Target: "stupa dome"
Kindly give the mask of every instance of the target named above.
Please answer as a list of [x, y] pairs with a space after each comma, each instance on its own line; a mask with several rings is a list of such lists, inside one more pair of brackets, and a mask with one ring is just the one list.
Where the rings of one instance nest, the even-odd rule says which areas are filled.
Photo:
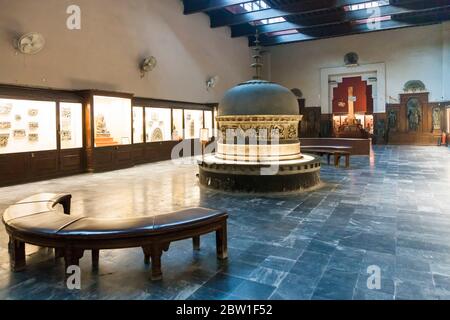
[[216, 152], [203, 157], [199, 162], [199, 180], [202, 185], [219, 190], [253, 192], [283, 192], [310, 188], [320, 183], [320, 158], [302, 154], [299, 138], [299, 123], [302, 119], [299, 110], [297, 98], [290, 90], [278, 84], [260, 79], [262, 63], [261, 48], [259, 44], [259, 33], [255, 34], [254, 62], [252, 66], [256, 72], [254, 79], [240, 84], [226, 92], [218, 108], [218, 115], [216, 119], [219, 131], [217, 137]]
[[288, 89], [278, 84], [272, 82], [261, 80], [251, 80], [240, 84], [226, 92], [222, 101], [220, 102], [218, 110], [219, 116], [250, 115], [299, 115], [299, 107], [296, 96]]

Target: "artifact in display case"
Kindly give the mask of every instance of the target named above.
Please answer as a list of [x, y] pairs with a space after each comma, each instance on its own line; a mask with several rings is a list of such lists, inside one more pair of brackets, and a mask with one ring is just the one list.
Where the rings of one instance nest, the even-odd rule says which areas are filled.
[[129, 145], [132, 140], [132, 111], [131, 98], [126, 98], [105, 96], [93, 95], [93, 105], [94, 129], [93, 127], [95, 147], [103, 147], [123, 145]]
[[8, 144], [10, 134], [9, 133], [7, 134], [0, 134], [0, 148], [3, 148], [7, 146]]
[[71, 141], [72, 139], [72, 135], [70, 130], [62, 130], [61, 133], [61, 141]]
[[65, 107], [61, 109], [61, 116], [63, 119], [67, 119], [70, 120], [72, 115], [71, 110], [70, 108], [66, 107]]
[[171, 110], [162, 108], [145, 108], [146, 117], [150, 119], [147, 123], [146, 127], [147, 137], [147, 142], [158, 142], [167, 141], [171, 139]]
[[2, 139], [2, 146], [0, 153], [4, 154], [52, 150], [57, 149], [56, 134], [56, 101], [43, 101], [10, 99], [0, 99], [0, 134], [3, 134]]
[[181, 134], [180, 136], [180, 132], [177, 128], [175, 124], [173, 127], [172, 134], [172, 139], [175, 141], [179, 141], [183, 140], [183, 138]]
[[26, 137], [26, 131], [24, 130], [14, 130], [13, 133], [14, 138], [20, 139]]
[[0, 115], [8, 115], [11, 111], [13, 107], [12, 104], [11, 104], [7, 103], [9, 104], [0, 105]]
[[30, 133], [28, 136], [29, 143], [30, 142], [38, 142], [39, 140], [39, 135], [35, 133]]
[[173, 121], [172, 136], [172, 140], [177, 141], [179, 141], [183, 140], [183, 131], [184, 133], [183, 126], [183, 110], [181, 109], [173, 109]]
[[203, 123], [203, 111], [201, 110], [186, 110], [184, 111], [185, 117], [185, 137], [188, 139], [196, 139], [200, 138], [199, 133], [200, 135], [200, 129], [204, 128]]
[[191, 137], [194, 137], [195, 135], [195, 124], [193, 120], [192, 119], [189, 125], [189, 133]]
[[38, 115], [39, 111], [38, 109], [29, 109], [28, 111], [28, 115], [32, 117], [34, 117]]
[[118, 145], [118, 142], [114, 141], [114, 140], [111, 136], [110, 132], [108, 131], [107, 126], [104, 115], [100, 114], [96, 117], [95, 121], [96, 129], [95, 143], [97, 147]]
[[0, 122], [0, 129], [10, 129], [11, 127], [11, 122]]
[[158, 142], [163, 141], [163, 134], [160, 128], [155, 128], [153, 132], [151, 138], [151, 142]]
[[82, 103], [60, 103], [60, 130], [61, 149], [67, 149], [80, 148], [83, 146], [82, 117]]
[[135, 144], [144, 142], [144, 128], [143, 130], [144, 124], [144, 111], [143, 107], [133, 107], [133, 141]]
[[61, 110], [61, 141], [67, 142], [72, 140], [71, 125], [72, 118], [71, 113], [71, 109], [67, 107], [62, 107]]

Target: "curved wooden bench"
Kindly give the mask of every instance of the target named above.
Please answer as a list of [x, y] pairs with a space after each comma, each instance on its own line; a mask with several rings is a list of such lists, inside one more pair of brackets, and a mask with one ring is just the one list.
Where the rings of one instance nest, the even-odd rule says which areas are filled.
[[[92, 218], [81, 215], [70, 215], [71, 194], [52, 194], [48, 193], [33, 196], [20, 201], [6, 209], [3, 215], [3, 222], [9, 235], [9, 249], [12, 271], [22, 271], [25, 267], [25, 243], [43, 247], [55, 248], [55, 257], [65, 257], [66, 268], [71, 265], [78, 265], [83, 255], [85, 250], [92, 250], [92, 260], [94, 268], [98, 267], [99, 250], [138, 247], [142, 247], [145, 257], [145, 262], [149, 263], [151, 257], [152, 271], [152, 280], [162, 279], [161, 264], [161, 258], [163, 251], [167, 251], [171, 242], [191, 238], [193, 239], [194, 249], [198, 250], [200, 246], [200, 236], [212, 232], [216, 232], [217, 255], [219, 259], [227, 259], [227, 212], [203, 208], [193, 208], [162, 215], [155, 215], [146, 217], [109, 219]], [[64, 209], [64, 214], [56, 209], [59, 203]]]
[[330, 158], [332, 154], [334, 157], [334, 163], [335, 167], [339, 167], [341, 157], [345, 157], [345, 167], [348, 168], [350, 167], [350, 160], [351, 152], [352, 148], [345, 146], [306, 146], [302, 147], [302, 151], [317, 154], [321, 156], [327, 155], [327, 162], [330, 166]]

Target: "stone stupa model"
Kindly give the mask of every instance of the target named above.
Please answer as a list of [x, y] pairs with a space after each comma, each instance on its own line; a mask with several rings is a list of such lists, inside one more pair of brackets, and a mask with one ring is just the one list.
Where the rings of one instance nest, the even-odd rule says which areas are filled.
[[262, 66], [259, 42], [257, 34], [253, 67], [256, 71], [256, 75], [253, 80], [242, 83], [228, 91], [219, 105], [217, 120], [218, 124], [218, 134], [217, 149], [215, 154], [207, 155], [199, 161], [199, 178], [202, 185], [212, 188], [226, 191], [247, 192], [283, 192], [307, 189], [315, 186], [320, 183], [320, 158], [314, 156], [301, 153], [298, 129], [302, 117], [299, 113], [299, 106], [295, 95], [288, 89], [280, 85], [260, 79], [260, 75]]

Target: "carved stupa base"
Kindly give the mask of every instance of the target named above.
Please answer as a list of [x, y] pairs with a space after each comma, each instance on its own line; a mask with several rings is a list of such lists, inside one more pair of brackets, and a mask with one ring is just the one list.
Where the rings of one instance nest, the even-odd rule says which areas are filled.
[[320, 183], [320, 173], [321, 165], [320, 158], [313, 156], [304, 154], [301, 159], [294, 160], [280, 161], [275, 165], [271, 162], [233, 161], [221, 160], [212, 155], [206, 157], [199, 161], [199, 181], [203, 186], [214, 189], [231, 192], [239, 192], [258, 193], [298, 191], [312, 188], [316, 186]]

